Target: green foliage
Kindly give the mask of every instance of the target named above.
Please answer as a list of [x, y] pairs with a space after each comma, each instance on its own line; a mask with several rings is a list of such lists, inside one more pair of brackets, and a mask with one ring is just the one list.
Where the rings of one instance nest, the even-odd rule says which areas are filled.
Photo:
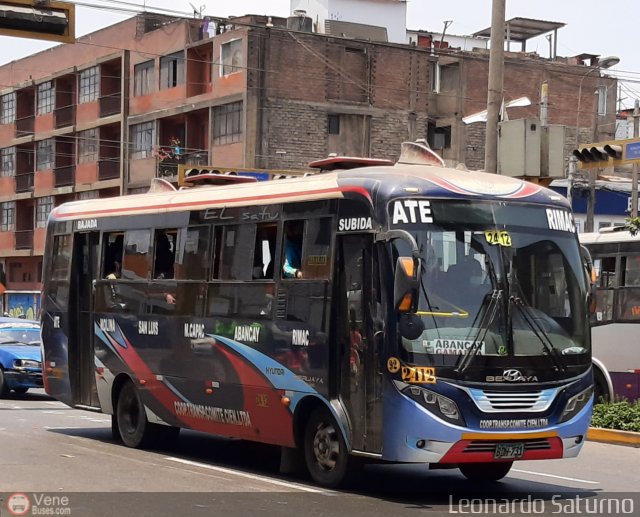
[[640, 400], [632, 403], [625, 401], [597, 404], [594, 407], [591, 426], [601, 428], [640, 432]]
[[635, 236], [640, 230], [640, 217], [629, 217], [626, 221], [626, 226], [630, 233]]

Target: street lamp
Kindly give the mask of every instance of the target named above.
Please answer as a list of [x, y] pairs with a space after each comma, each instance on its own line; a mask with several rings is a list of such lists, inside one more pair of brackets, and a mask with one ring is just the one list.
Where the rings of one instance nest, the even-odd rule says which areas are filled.
[[[607, 69], [616, 65], [620, 62], [620, 58], [616, 56], [607, 56], [600, 59], [596, 66], [590, 68], [582, 77], [579, 84], [578, 99], [576, 119], [576, 128], [575, 147], [579, 148], [579, 127], [582, 93], [582, 89], [585, 78], [593, 72], [597, 70]], [[593, 171], [588, 170], [589, 190], [589, 198], [586, 222], [585, 227], [585, 231], [593, 231], [593, 224], [595, 199], [595, 180]], [[572, 190], [576, 161], [570, 159], [569, 167], [567, 191], [567, 197], [570, 207], [572, 207]]]

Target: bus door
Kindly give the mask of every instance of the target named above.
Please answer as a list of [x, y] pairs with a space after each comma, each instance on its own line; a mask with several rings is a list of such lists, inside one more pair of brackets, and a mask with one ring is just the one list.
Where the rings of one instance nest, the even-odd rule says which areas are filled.
[[339, 355], [337, 359], [340, 383], [339, 392], [341, 400], [348, 411], [352, 434], [352, 445], [354, 449], [374, 453], [381, 453], [382, 441], [382, 379], [378, 369], [379, 355], [376, 344], [376, 319], [379, 292], [375, 287], [377, 270], [373, 256], [374, 251], [373, 234], [338, 235], [336, 261], [337, 285], [335, 331], [338, 345]]
[[94, 355], [93, 283], [98, 277], [98, 266], [99, 232], [85, 232], [74, 234], [72, 266], [71, 271], [70, 302], [69, 313], [71, 320], [69, 332], [69, 369], [74, 405], [94, 407], [99, 407], [96, 385]]

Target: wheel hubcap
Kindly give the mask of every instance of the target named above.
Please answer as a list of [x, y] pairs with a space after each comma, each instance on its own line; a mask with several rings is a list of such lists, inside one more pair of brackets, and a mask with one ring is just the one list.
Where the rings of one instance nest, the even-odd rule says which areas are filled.
[[318, 463], [324, 470], [331, 470], [335, 468], [339, 452], [339, 444], [337, 432], [332, 425], [325, 424], [321, 424], [316, 431], [313, 447], [315, 456]]

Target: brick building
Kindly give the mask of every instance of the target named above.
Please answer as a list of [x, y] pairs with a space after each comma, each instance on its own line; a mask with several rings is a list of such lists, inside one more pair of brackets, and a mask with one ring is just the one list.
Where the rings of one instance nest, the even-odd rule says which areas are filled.
[[[486, 108], [488, 61], [487, 48], [464, 50], [433, 44], [433, 38], [419, 38], [406, 44], [331, 35], [328, 22], [321, 33], [287, 28], [290, 19], [251, 15], [227, 20], [185, 20], [146, 13], [78, 39], [74, 45], [62, 45], [0, 67], [0, 277], [5, 272], [7, 292], [0, 298], [6, 311], [31, 314], [37, 310], [46, 220], [53, 207], [70, 200], [143, 192], [154, 177], [175, 178], [178, 163], [235, 167], [279, 169], [304, 168], [310, 160], [337, 154], [397, 158], [402, 141], [424, 137], [450, 164], [465, 163], [471, 170], [484, 166], [484, 123], [465, 125], [461, 118]], [[537, 117], [540, 84], [546, 80], [550, 88], [549, 123], [566, 125], [566, 150], [575, 145], [576, 127], [580, 126], [580, 142], [607, 139], [615, 124], [613, 108], [600, 113], [594, 90], [604, 88], [608, 105], [615, 105], [616, 81], [574, 59], [543, 59], [535, 54], [508, 52], [505, 58], [505, 99], [529, 96], [532, 106], [510, 109], [509, 118]], [[341, 29], [378, 35], [382, 31], [347, 20]]]

